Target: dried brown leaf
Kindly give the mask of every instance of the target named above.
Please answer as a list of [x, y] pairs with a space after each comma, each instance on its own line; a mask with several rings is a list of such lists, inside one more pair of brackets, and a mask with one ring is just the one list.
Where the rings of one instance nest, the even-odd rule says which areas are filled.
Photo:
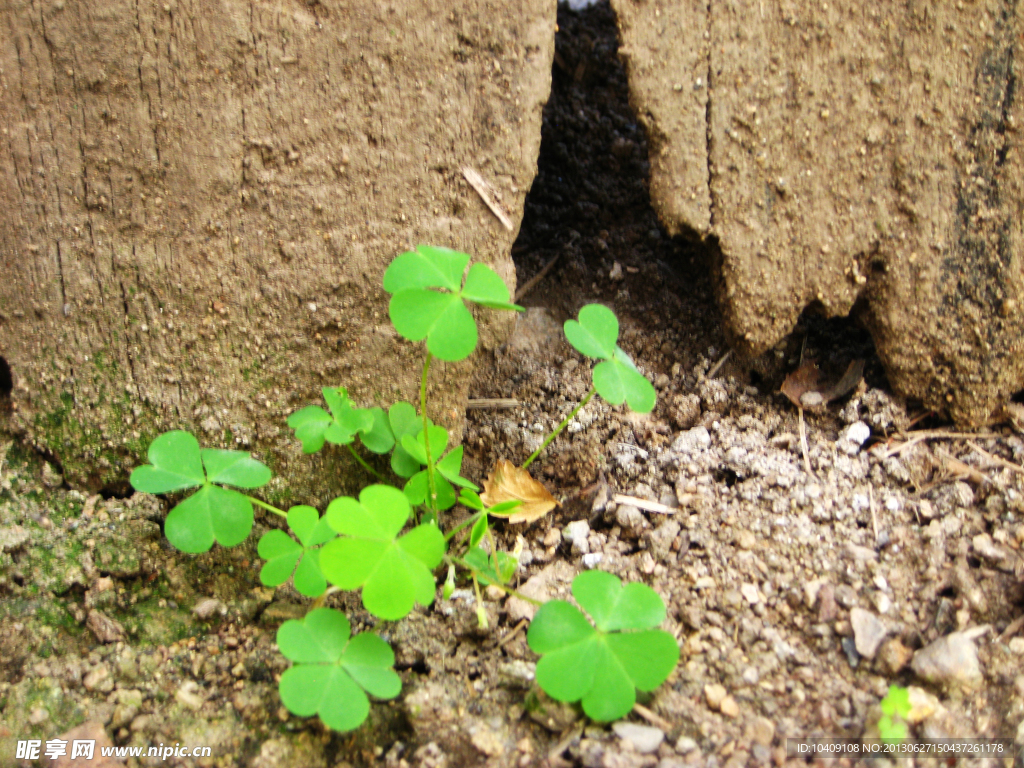
[[822, 393], [825, 400], [829, 402], [836, 400], [844, 396], [853, 390], [859, 383], [863, 376], [865, 361], [861, 359], [855, 359], [850, 362], [842, 378], [826, 391]]
[[863, 377], [864, 361], [858, 359], [850, 362], [843, 376], [831, 386], [827, 386], [821, 380], [821, 371], [813, 361], [804, 362], [786, 378], [780, 390], [797, 408], [810, 409], [819, 408], [834, 400], [839, 399], [854, 389]]
[[512, 523], [530, 523], [542, 517], [559, 504], [541, 483], [533, 479], [527, 471], [513, 464], [509, 460], [501, 459], [483, 483], [485, 489], [480, 495], [483, 502], [489, 507], [505, 501], [518, 500], [523, 503], [508, 513], [508, 520]]
[[787, 376], [781, 387], [781, 392], [798, 408], [808, 407], [813, 404], [805, 401], [805, 396], [809, 393], [817, 393], [820, 377], [820, 370], [812, 360], [803, 364]]

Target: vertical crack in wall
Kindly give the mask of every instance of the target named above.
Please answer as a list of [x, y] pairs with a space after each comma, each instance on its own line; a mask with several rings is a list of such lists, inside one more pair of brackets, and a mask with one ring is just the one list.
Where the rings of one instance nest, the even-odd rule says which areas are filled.
[[709, 207], [708, 229], [711, 234], [715, 231], [716, 199], [713, 183], [713, 166], [712, 95], [712, 84], [713, 48], [711, 36], [713, 6], [709, 0], [706, 9], [706, 26], [704, 34], [707, 54], [705, 84], [706, 91], [705, 108], [705, 161], [707, 165], [707, 180]]

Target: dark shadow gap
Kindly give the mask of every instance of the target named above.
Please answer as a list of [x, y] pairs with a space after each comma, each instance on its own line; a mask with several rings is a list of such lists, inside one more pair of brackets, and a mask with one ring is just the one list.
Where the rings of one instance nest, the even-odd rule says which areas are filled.
[[8, 363], [4, 357], [0, 357], [0, 399], [9, 399], [13, 389], [13, 378], [11, 369]]
[[[610, 304], [620, 316], [629, 316], [643, 330], [655, 330], [668, 341], [671, 351], [657, 359], [647, 356], [648, 368], [668, 372], [674, 362], [688, 372], [701, 356], [714, 362], [727, 350], [722, 315], [716, 303], [713, 270], [722, 258], [713, 237], [704, 242], [667, 235], [652, 207], [649, 192], [648, 138], [630, 106], [627, 74], [617, 55], [619, 43], [615, 15], [607, 1], [577, 12], [560, 3], [551, 95], [544, 111], [537, 175], [526, 199], [523, 223], [513, 251], [520, 287], [556, 259], [550, 271], [519, 303], [547, 308], [559, 321], [573, 315], [586, 300]], [[810, 306], [791, 334], [770, 351], [753, 360], [731, 359], [722, 373], [740, 376], [764, 391], [776, 390], [795, 367], [806, 338], [820, 364], [843, 368], [855, 357], [865, 358], [868, 385], [888, 387], [869, 333], [856, 320], [863, 307], [846, 318], [825, 319]]]
[[639, 319], [652, 309], [660, 314], [647, 320], [679, 329], [678, 347], [686, 349], [677, 361], [687, 366], [711, 344], [724, 349], [717, 316], [710, 276], [711, 246], [668, 236], [652, 208], [648, 189], [649, 169], [647, 136], [630, 106], [627, 74], [617, 55], [619, 44], [614, 12], [606, 1], [576, 12], [560, 4], [551, 95], [544, 111], [538, 173], [526, 200], [523, 225], [513, 250], [520, 287], [557, 257], [552, 270], [522, 300], [527, 305], [547, 307], [554, 315], [568, 316], [578, 310], [582, 298], [614, 304], [617, 312]]

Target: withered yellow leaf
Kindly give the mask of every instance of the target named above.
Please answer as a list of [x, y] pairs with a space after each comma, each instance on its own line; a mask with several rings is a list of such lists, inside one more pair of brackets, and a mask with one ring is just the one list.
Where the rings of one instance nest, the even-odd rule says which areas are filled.
[[[517, 500], [523, 503], [506, 514], [510, 523], [530, 523], [542, 517], [559, 504], [541, 483], [533, 479], [527, 471], [502, 458], [497, 464], [483, 484], [485, 490], [480, 495], [481, 500], [489, 507], [506, 501]], [[495, 516], [506, 516], [501, 513]]]

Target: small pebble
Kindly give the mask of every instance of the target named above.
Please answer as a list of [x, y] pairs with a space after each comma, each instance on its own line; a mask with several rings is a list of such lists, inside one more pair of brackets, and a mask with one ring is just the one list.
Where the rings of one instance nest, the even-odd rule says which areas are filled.
[[704, 687], [705, 698], [709, 708], [715, 711], [719, 711], [723, 700], [727, 697], [727, 692], [723, 685], [717, 684], [706, 684]]
[[587, 520], [578, 520], [570, 523], [562, 530], [562, 538], [571, 545], [573, 554], [583, 555], [589, 553], [589, 544], [588, 539], [591, 529]]
[[862, 656], [869, 659], [874, 658], [880, 645], [888, 633], [888, 629], [885, 624], [870, 612], [860, 608], [853, 608], [850, 612], [850, 623], [853, 630], [856, 650]]
[[620, 721], [613, 724], [612, 729], [619, 738], [631, 742], [636, 751], [641, 754], [648, 754], [656, 751], [666, 736], [661, 729], [629, 722]]
[[676, 751], [681, 754], [687, 754], [697, 749], [698, 745], [697, 741], [691, 737], [687, 736], [680, 736], [675, 745]]
[[751, 605], [755, 605], [760, 602], [760, 595], [756, 586], [749, 583], [745, 583], [740, 586], [740, 591], [745, 600]]
[[720, 709], [721, 713], [731, 718], [735, 718], [739, 716], [740, 712], [738, 704], [732, 696], [726, 696], [721, 702]]
[[925, 681], [946, 687], [961, 687], [969, 689], [976, 689], [981, 685], [983, 678], [974, 640], [989, 630], [986, 625], [961, 632], [955, 632], [939, 638], [915, 653], [911, 666], [914, 672]]

